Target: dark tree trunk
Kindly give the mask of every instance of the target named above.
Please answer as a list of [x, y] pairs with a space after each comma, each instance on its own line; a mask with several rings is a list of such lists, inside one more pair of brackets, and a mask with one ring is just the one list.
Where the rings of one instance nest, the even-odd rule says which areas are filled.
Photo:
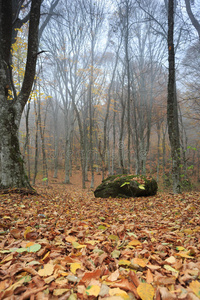
[[180, 193], [180, 146], [179, 133], [178, 118], [177, 99], [176, 92], [175, 69], [175, 63], [174, 42], [173, 38], [174, 34], [174, 0], [169, 0], [168, 5], [168, 55], [169, 67], [168, 88], [167, 111], [168, 131], [171, 148], [172, 166], [173, 193]]
[[24, 164], [20, 151], [18, 133], [21, 117], [24, 107], [28, 100], [32, 87], [32, 85], [34, 80], [37, 56], [38, 44], [38, 30], [40, 15], [41, 0], [32, 0], [29, 25], [28, 46], [26, 65], [24, 79], [21, 90], [18, 96], [13, 92], [13, 99], [8, 101], [8, 90], [12, 85], [13, 87], [10, 63], [11, 44], [12, 36], [12, 0], [3, 1], [1, 0], [0, 3], [0, 129], [1, 127], [0, 136], [0, 163], [1, 167], [0, 182], [0, 188], [11, 188], [15, 187], [20, 188], [24, 187], [30, 189], [31, 187], [28, 178], [25, 173]]

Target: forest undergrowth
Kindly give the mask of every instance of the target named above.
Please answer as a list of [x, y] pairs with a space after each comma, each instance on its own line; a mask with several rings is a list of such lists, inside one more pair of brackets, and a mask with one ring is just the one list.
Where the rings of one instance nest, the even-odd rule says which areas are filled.
[[[200, 192], [185, 192], [179, 195], [174, 195], [170, 193], [159, 192], [156, 196], [150, 197], [123, 199], [105, 199], [95, 198], [93, 193], [90, 189], [81, 190], [80, 175], [77, 175], [72, 184], [64, 185], [58, 180], [51, 180], [48, 188], [39, 183], [36, 187], [38, 195], [0, 194], [0, 299], [105, 299], [118, 300], [123, 299], [162, 300], [181, 299], [200, 299]], [[100, 183], [100, 175], [95, 181]]]

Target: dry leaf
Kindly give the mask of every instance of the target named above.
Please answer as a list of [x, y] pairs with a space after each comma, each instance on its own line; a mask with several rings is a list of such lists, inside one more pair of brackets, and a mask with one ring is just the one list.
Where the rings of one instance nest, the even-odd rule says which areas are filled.
[[194, 292], [196, 296], [200, 298], [200, 282], [196, 280], [191, 282], [190, 282], [189, 286], [192, 291]]
[[48, 264], [44, 265], [44, 268], [39, 270], [38, 273], [39, 275], [43, 277], [52, 275], [52, 274], [54, 270], [54, 266], [51, 264]]
[[124, 291], [119, 288], [111, 288], [109, 291], [109, 295], [112, 296], [119, 296], [123, 298], [124, 299], [128, 299], [126, 300], [130, 299], [129, 295]]
[[81, 269], [82, 265], [81, 263], [71, 263], [70, 268], [71, 272], [74, 274], [76, 274], [76, 270], [79, 269]]
[[155, 291], [152, 285], [147, 283], [142, 283], [137, 287], [137, 291], [142, 300], [153, 300], [155, 292]]
[[86, 289], [86, 294], [89, 296], [93, 296], [97, 297], [98, 296], [100, 291], [100, 287], [97, 285], [90, 285], [92, 286], [88, 286]]
[[128, 246], [134, 246], [141, 245], [141, 242], [138, 240], [135, 239], [131, 240], [128, 244]]
[[147, 270], [146, 279], [147, 283], [149, 283], [149, 284], [153, 282], [153, 275], [150, 270], [150, 269]]
[[144, 268], [147, 264], [148, 260], [145, 259], [135, 258], [131, 261], [133, 261], [133, 263], [138, 265]]
[[112, 281], [116, 281], [118, 279], [119, 275], [119, 270], [118, 269], [108, 277], [107, 280]]

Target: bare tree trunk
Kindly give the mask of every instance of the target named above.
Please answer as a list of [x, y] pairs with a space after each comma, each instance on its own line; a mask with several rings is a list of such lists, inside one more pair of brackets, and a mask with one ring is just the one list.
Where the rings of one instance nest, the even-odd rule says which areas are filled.
[[48, 184], [48, 171], [47, 160], [45, 148], [45, 136], [44, 138], [46, 123], [47, 107], [46, 108], [43, 124], [42, 126], [41, 111], [40, 95], [39, 94], [38, 103], [38, 119], [40, 134], [42, 145], [42, 157], [43, 175], [43, 184], [49, 185]]
[[114, 105], [113, 118], [113, 125], [112, 123], [113, 131], [113, 139], [112, 154], [112, 164], [111, 169], [112, 175], [114, 174], [115, 170], [115, 156], [116, 140], [116, 128], [115, 130], [116, 122], [116, 101], [114, 101]]
[[38, 169], [38, 149], [39, 151], [38, 146], [38, 128], [39, 128], [38, 124], [39, 120], [38, 122], [38, 116], [36, 104], [36, 101], [34, 101], [34, 105], [35, 121], [35, 147], [34, 164], [34, 170], [33, 181], [33, 185], [35, 185]]
[[157, 135], [158, 139], [157, 144], [157, 182], [159, 182], [160, 165], [160, 123], [158, 123], [157, 126]]
[[108, 121], [110, 109], [111, 97], [111, 93], [114, 80], [117, 66], [118, 62], [120, 46], [121, 46], [121, 42], [120, 42], [116, 55], [115, 64], [113, 69], [112, 76], [108, 91], [108, 99], [107, 104], [106, 113], [104, 121], [104, 130], [103, 132], [104, 136], [103, 143], [102, 160], [102, 180], [104, 180], [105, 172], [105, 159], [107, 144], [107, 133]]
[[179, 133], [178, 118], [177, 99], [176, 92], [175, 69], [175, 64], [174, 41], [173, 37], [174, 35], [174, 0], [169, 0], [168, 5], [168, 55], [169, 67], [168, 88], [167, 111], [168, 131], [171, 148], [172, 166], [173, 193], [180, 193], [180, 146]]
[[122, 173], [123, 174], [125, 174], [126, 173], [124, 163], [123, 153], [124, 149], [123, 139], [124, 131], [124, 126], [125, 110], [125, 104], [122, 105], [121, 120], [120, 132], [119, 143], [119, 153], [120, 165]]
[[29, 182], [31, 178], [30, 177], [30, 157], [29, 140], [30, 135], [29, 130], [29, 118], [30, 106], [30, 102], [28, 102], [27, 109], [25, 112], [26, 129], [26, 134], [24, 146], [23, 152], [23, 156], [25, 159], [25, 153], [27, 150], [27, 166], [28, 174]]

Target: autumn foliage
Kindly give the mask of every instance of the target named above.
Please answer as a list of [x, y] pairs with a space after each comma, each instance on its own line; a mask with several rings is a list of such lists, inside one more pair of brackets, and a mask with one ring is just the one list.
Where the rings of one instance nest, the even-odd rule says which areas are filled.
[[88, 189], [81, 190], [78, 176], [71, 179], [74, 184], [64, 185], [59, 182], [51, 182], [49, 187], [37, 186], [38, 195], [2, 194], [0, 199], [0, 299], [116, 299], [140, 299], [144, 300], [157, 299], [199, 299], [200, 295], [200, 223], [199, 219], [200, 209], [199, 201], [200, 193], [185, 193], [178, 195], [159, 193], [155, 196], [125, 199], [95, 198], [93, 192]]

